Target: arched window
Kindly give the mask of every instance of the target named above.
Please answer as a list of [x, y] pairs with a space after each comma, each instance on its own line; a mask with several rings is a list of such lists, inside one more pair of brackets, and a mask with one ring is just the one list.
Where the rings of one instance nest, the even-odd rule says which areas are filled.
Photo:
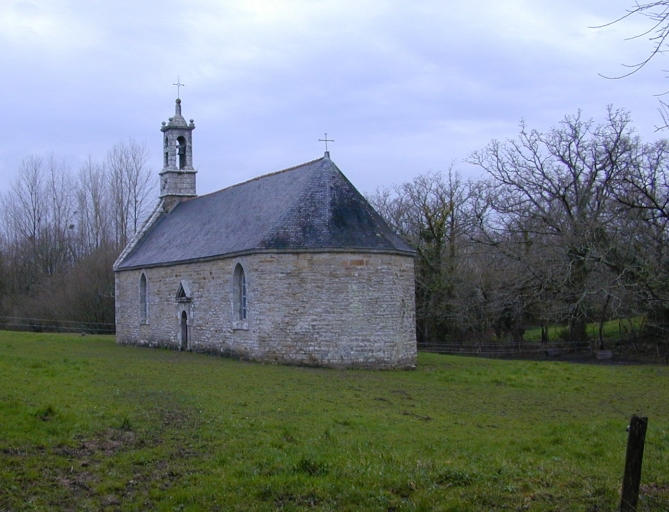
[[188, 350], [188, 320], [187, 313], [183, 310], [180, 319], [180, 327], [181, 335], [180, 346], [180, 350]]
[[141, 323], [148, 323], [148, 291], [147, 280], [146, 276], [143, 272], [140, 278], [139, 300], [140, 314], [140, 319]]
[[239, 321], [245, 321], [247, 318], [247, 293], [245, 273], [241, 265], [237, 264], [234, 271], [233, 280], [233, 308], [234, 320]]
[[177, 137], [178, 149], [178, 153], [179, 169], [182, 169], [186, 167], [186, 139], [182, 136]]

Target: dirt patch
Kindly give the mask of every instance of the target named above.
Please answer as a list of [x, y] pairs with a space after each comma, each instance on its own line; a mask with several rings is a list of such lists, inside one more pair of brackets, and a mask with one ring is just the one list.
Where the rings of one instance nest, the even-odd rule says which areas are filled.
[[640, 488], [641, 495], [645, 497], [648, 500], [661, 502], [669, 505], [669, 484], [660, 484], [652, 482], [650, 483], [641, 485]]
[[406, 411], [402, 411], [401, 415], [412, 417], [418, 419], [422, 421], [431, 421], [433, 418], [427, 415], [420, 415], [412, 412]]
[[395, 389], [391, 390], [391, 393], [399, 396], [404, 399], [411, 400], [413, 400], [413, 398], [406, 390], [400, 389]]
[[84, 471], [84, 472], [73, 473], [67, 476], [60, 476], [56, 478], [56, 481], [61, 487], [66, 489], [70, 495], [79, 495], [83, 493], [89, 493], [90, 489], [90, 485], [94, 478], [92, 474]]
[[[139, 455], [126, 472], [117, 474], [112, 478], [107, 472], [107, 460], [120, 454], [148, 447], [158, 447], [165, 441], [161, 436], [159, 425], [158, 432], [147, 438], [131, 430], [109, 428], [90, 437], [78, 437], [74, 446], [60, 446], [51, 451], [51, 455], [64, 458], [68, 463], [63, 464], [57, 460], [46, 463], [42, 473], [42, 482], [51, 482], [50, 487], [56, 487], [57, 491], [53, 493], [51, 504], [60, 510], [80, 510], [85, 503], [85, 508], [112, 511], [119, 510], [123, 503], [142, 503], [143, 509], [153, 509], [153, 504], [150, 495], [151, 488], [166, 490], [172, 487], [183, 475], [178, 469], [179, 461], [185, 458], [197, 456], [199, 452], [186, 445], [178, 445], [173, 452], [157, 451], [154, 456]], [[169, 416], [163, 423], [171, 424]]]
[[70, 446], [60, 446], [53, 451], [58, 455], [74, 459], [87, 459], [97, 455], [111, 456], [121, 451], [144, 446], [144, 441], [138, 438], [135, 432], [128, 430], [115, 429], [109, 428], [93, 437], [88, 439], [83, 438], [83, 436], [76, 436], [78, 443], [74, 447]]

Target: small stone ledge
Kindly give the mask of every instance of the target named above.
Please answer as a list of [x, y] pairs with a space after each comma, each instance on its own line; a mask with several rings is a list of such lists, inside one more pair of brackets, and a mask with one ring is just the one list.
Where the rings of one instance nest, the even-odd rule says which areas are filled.
[[249, 329], [248, 325], [248, 321], [233, 321], [232, 324], [232, 329], [235, 330], [247, 330]]

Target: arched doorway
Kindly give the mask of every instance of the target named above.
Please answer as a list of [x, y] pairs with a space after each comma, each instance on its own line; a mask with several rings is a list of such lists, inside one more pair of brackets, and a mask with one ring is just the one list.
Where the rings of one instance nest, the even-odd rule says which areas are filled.
[[181, 315], [180, 327], [181, 335], [181, 341], [180, 350], [187, 350], [188, 346], [188, 331], [187, 314], [184, 310]]

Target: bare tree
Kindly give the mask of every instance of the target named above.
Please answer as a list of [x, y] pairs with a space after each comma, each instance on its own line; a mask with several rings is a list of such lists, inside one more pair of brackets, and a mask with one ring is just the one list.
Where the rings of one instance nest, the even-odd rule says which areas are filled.
[[565, 117], [558, 127], [542, 133], [522, 125], [519, 136], [504, 142], [494, 141], [471, 157], [471, 161], [488, 172], [489, 179], [464, 185], [454, 172], [424, 175], [391, 190], [378, 191], [370, 200], [395, 230], [416, 248], [416, 297], [419, 340], [433, 341], [492, 338], [522, 343], [526, 325], [541, 325], [543, 341], [548, 341], [548, 326], [557, 323], [569, 324], [562, 336], [572, 341], [587, 340], [586, 322], [599, 322], [598, 346], [603, 348], [603, 322], [615, 317], [629, 317], [642, 314], [657, 326], [669, 325], [669, 250], [667, 207], [669, 203], [667, 142], [644, 144], [634, 135], [627, 112], [609, 108], [603, 123], [583, 119], [580, 114]]
[[81, 250], [83, 254], [87, 254], [111, 242], [113, 237], [110, 231], [112, 213], [110, 209], [110, 198], [108, 193], [107, 182], [104, 167], [89, 157], [79, 172], [79, 187], [77, 191], [78, 217], [78, 224], [77, 229], [82, 246]]
[[[602, 75], [607, 78], [618, 79], [627, 77], [643, 69], [647, 64], [667, 50], [669, 34], [669, 0], [658, 0], [660, 1], [643, 2], [635, 1], [629, 9], [620, 17], [606, 24], [594, 28], [602, 28], [623, 22], [628, 19], [642, 17], [648, 21], [648, 26], [646, 30], [631, 37], [630, 39], [647, 38], [650, 44], [650, 49], [644, 58], [634, 63], [622, 65], [627, 69], [624, 73], [612, 76]], [[657, 130], [669, 127], [669, 104], [664, 98], [668, 92], [658, 93], [659, 109], [662, 123]]]
[[653, 144], [644, 146], [635, 165], [629, 166], [616, 182], [615, 196], [618, 201], [628, 208], [639, 210], [642, 218], [646, 221], [654, 223], [659, 221], [659, 230], [665, 230], [669, 221], [669, 177], [668, 166], [669, 144], [668, 140], [661, 140]]
[[17, 180], [11, 185], [10, 189], [2, 198], [2, 206], [4, 237], [7, 247], [5, 251], [5, 257], [12, 269], [9, 273], [12, 277], [11, 288], [27, 292], [38, 278], [39, 272], [39, 254], [40, 238], [46, 218], [45, 206], [43, 202], [43, 191], [45, 178], [42, 159], [36, 156], [31, 156], [22, 161]]
[[549, 258], [557, 258], [559, 271], [550, 273], [562, 281], [545, 285], [559, 291], [567, 308], [566, 315], [571, 340], [586, 339], [585, 325], [589, 316], [588, 305], [594, 294], [589, 284], [596, 267], [606, 260], [610, 246], [609, 227], [616, 222], [611, 208], [612, 184], [630, 165], [633, 150], [638, 142], [629, 129], [629, 116], [624, 111], [609, 109], [606, 122], [600, 125], [582, 119], [580, 114], [565, 118], [559, 127], [546, 133], [530, 130], [522, 123], [518, 138], [501, 143], [493, 140], [486, 149], [473, 154], [471, 161], [488, 172], [496, 189], [490, 202], [495, 213], [489, 226], [523, 246], [530, 247], [541, 241], [544, 257], [535, 261], [539, 266], [528, 267], [527, 271], [541, 275]]
[[44, 269], [47, 274], [51, 275], [70, 265], [74, 260], [74, 208], [73, 181], [68, 167], [62, 162], [57, 160], [52, 154], [46, 161], [46, 180], [43, 200], [46, 204], [47, 222], [42, 239], [44, 259]]
[[463, 335], [458, 296], [462, 291], [462, 281], [461, 266], [466, 249], [466, 235], [469, 224], [468, 207], [470, 186], [462, 182], [454, 170], [450, 169], [446, 174], [431, 173], [419, 176], [412, 181], [397, 187], [393, 190], [378, 191], [370, 200], [377, 210], [417, 251], [416, 278], [416, 310], [419, 338], [423, 341], [439, 341]]
[[108, 152], [105, 164], [111, 195], [111, 205], [113, 216], [113, 223], [116, 246], [120, 249], [125, 246], [128, 241], [140, 226], [147, 213], [147, 201], [154, 188], [153, 175], [146, 166], [147, 156], [147, 149], [131, 139], [126, 143], [118, 143]]
[[3, 197], [3, 208], [5, 216], [5, 228], [9, 230], [8, 234], [11, 238], [18, 237], [36, 244], [43, 223], [46, 219], [45, 207], [43, 203], [42, 193], [45, 179], [42, 158], [31, 156], [22, 161], [19, 171], [18, 179], [12, 185], [8, 194]]
[[613, 261], [623, 273], [625, 283], [635, 299], [644, 307], [651, 325], [665, 339], [669, 330], [669, 146], [665, 139], [654, 144], [643, 146], [639, 152], [636, 165], [628, 167], [615, 183], [614, 194], [620, 205], [620, 221], [624, 226], [619, 237], [623, 241]]
[[44, 275], [52, 275], [72, 260], [72, 235], [69, 228], [72, 220], [71, 202], [71, 193], [72, 185], [67, 167], [52, 155], [46, 159], [38, 157], [29, 157], [22, 162], [19, 174], [17, 179], [2, 199], [2, 209], [4, 221], [5, 240], [8, 245], [5, 255], [13, 261], [14, 286], [27, 291]]
[[151, 176], [146, 166], [146, 150], [134, 141], [115, 145], [108, 154], [104, 166], [89, 158], [75, 178], [65, 164], [53, 156], [25, 158], [10, 191], [2, 196], [2, 266], [4, 311], [24, 316], [48, 318], [54, 320], [61, 318], [111, 321], [113, 317], [113, 277], [111, 266], [119, 251], [142, 222], [151, 190]]

